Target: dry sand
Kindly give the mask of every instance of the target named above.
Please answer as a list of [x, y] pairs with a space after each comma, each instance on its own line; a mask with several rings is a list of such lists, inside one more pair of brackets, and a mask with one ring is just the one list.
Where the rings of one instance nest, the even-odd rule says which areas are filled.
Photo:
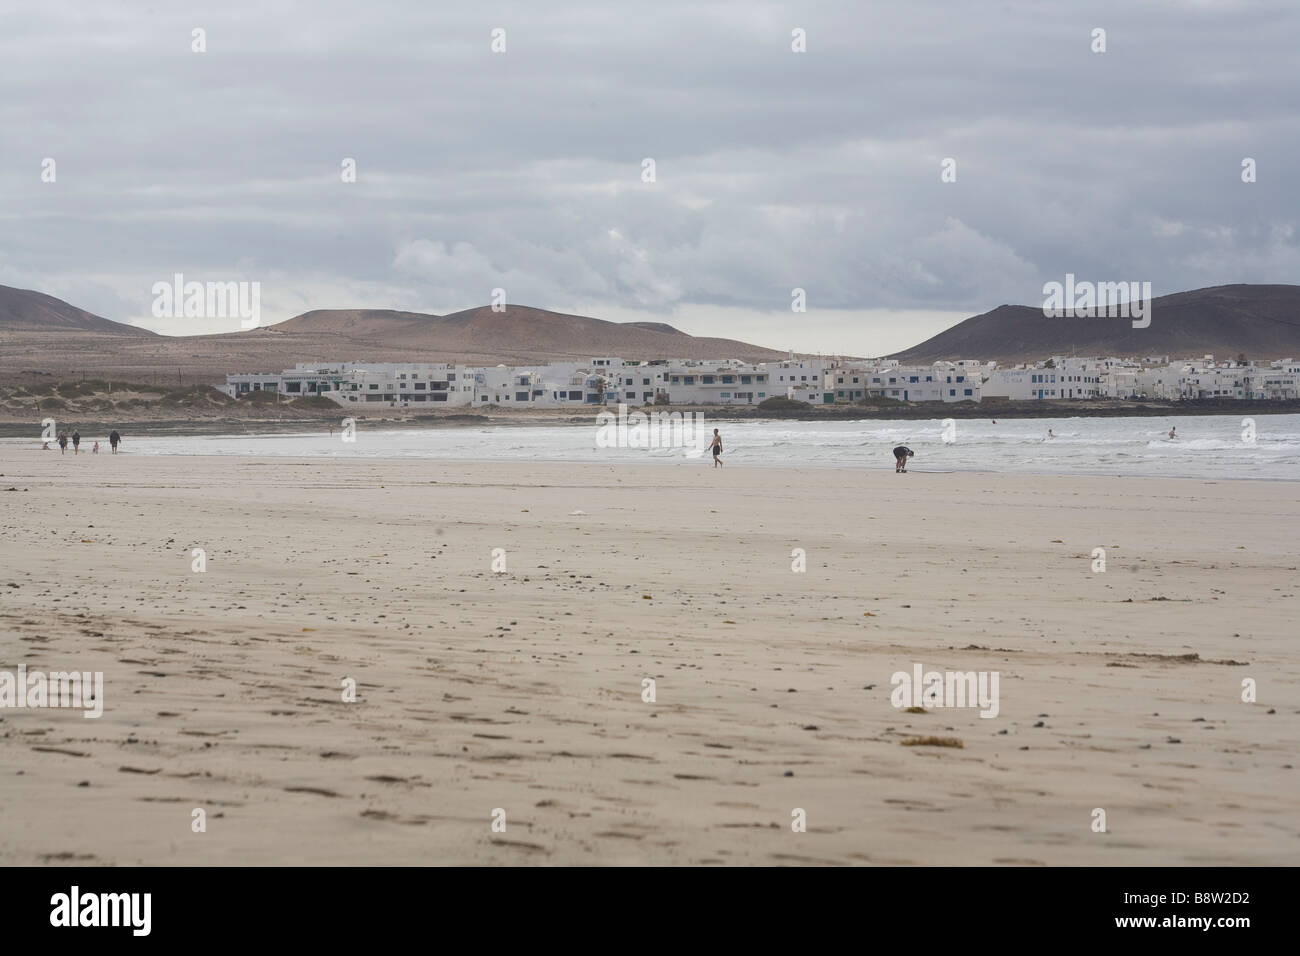
[[[574, 465], [67, 456], [9, 446], [0, 455], [0, 669], [104, 671], [105, 716], [93, 721], [72, 710], [0, 710], [0, 862], [126, 864], [990, 864], [1295, 864], [1300, 858], [1296, 531], [1298, 484], [942, 474], [836, 470], [712, 470], [705, 465], [592, 467]], [[984, 720], [974, 708], [905, 713], [890, 706], [890, 676], [919, 662], [928, 669], [1000, 672], [1000, 716]], [[900, 744], [927, 735], [960, 738], [963, 749]], [[1106, 573], [1090, 571], [1095, 546], [1108, 548]], [[791, 572], [791, 549], [806, 549], [807, 573]], [[1258, 681], [1258, 703], [1241, 702], [1245, 677]], [[341, 680], [358, 681], [358, 702], [342, 702]], [[206, 549], [207, 572], [192, 572], [191, 548]], [[806, 810], [807, 833], [791, 832], [792, 809]], [[1092, 832], [1093, 808], [1106, 810], [1108, 833]], [[193, 809], [206, 809], [207, 832], [191, 832]], [[507, 573], [491, 572], [494, 548], [506, 550]], [[656, 680], [656, 703], [641, 701], [644, 677]], [[491, 831], [496, 808], [506, 811], [506, 832]]]

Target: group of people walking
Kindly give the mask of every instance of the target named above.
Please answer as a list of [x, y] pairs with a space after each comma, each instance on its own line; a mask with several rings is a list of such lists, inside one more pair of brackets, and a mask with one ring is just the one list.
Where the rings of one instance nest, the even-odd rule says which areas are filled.
[[[70, 442], [74, 454], [79, 454], [79, 448], [81, 441], [81, 436], [78, 430], [74, 429], [70, 435], [65, 431], [58, 432], [57, 439], [61, 454], [65, 453]], [[113, 454], [117, 453], [121, 438], [117, 430], [112, 430], [108, 439]], [[91, 450], [91, 454], [98, 454], [100, 442], [96, 439]], [[48, 440], [43, 443], [43, 450], [50, 450], [50, 444]]]

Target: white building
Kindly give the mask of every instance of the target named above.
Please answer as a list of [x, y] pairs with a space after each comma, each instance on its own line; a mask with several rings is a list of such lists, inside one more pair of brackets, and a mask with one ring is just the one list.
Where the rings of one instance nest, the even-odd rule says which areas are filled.
[[663, 379], [662, 390], [670, 404], [721, 405], [754, 405], [774, 395], [785, 395], [785, 388], [772, 386], [773, 368], [765, 364], [748, 364], [732, 360], [710, 361], [670, 361], [662, 373]]
[[892, 360], [887, 360], [872, 372], [867, 387], [872, 396], [911, 402], [941, 402], [980, 401], [983, 393], [982, 364], [971, 360], [963, 360], [959, 363], [942, 361], [926, 366], [903, 366]]
[[1289, 357], [1280, 361], [1273, 362], [1266, 368], [1258, 369], [1254, 380], [1254, 389], [1255, 393], [1252, 397], [1264, 399], [1293, 399], [1300, 398], [1300, 364]]
[[1213, 356], [1167, 364], [1116, 358], [1057, 357], [1034, 366], [1001, 367], [973, 360], [943, 361], [927, 365], [903, 365], [893, 359], [841, 362], [808, 358], [756, 364], [727, 359], [638, 361], [612, 357], [528, 366], [461, 366], [444, 363], [362, 363], [299, 364], [283, 372], [229, 373], [224, 391], [233, 398], [264, 391], [289, 397], [320, 396], [344, 406], [559, 408], [610, 404], [755, 405], [774, 395], [814, 404], [854, 404], [876, 397], [906, 402], [979, 402], [985, 397], [1021, 401], [1111, 398], [1168, 400], [1227, 399], [1294, 399], [1300, 396], [1300, 364], [1289, 358], [1262, 365], [1235, 362], [1215, 363]]
[[1074, 399], [1088, 399], [1101, 397], [1106, 394], [1108, 373], [1103, 360], [1056, 357], [1050, 360], [1031, 367], [1026, 365], [986, 370], [983, 394], [988, 397], [998, 397], [1016, 401]]

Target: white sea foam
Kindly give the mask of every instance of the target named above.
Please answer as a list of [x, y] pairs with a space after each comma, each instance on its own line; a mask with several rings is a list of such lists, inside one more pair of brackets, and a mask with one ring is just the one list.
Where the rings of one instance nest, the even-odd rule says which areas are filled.
[[[724, 462], [739, 466], [893, 468], [892, 448], [902, 442], [917, 452], [908, 470], [1099, 474], [1300, 480], [1300, 415], [1252, 415], [1258, 428], [1254, 444], [1241, 441], [1241, 415], [1166, 418], [1078, 418], [957, 421], [955, 443], [942, 441], [942, 419], [910, 421], [882, 420], [820, 422], [734, 421], [708, 415], [708, 428], [719, 427], [724, 440]], [[322, 430], [308, 434], [152, 437], [147, 434], [129, 434], [123, 449], [134, 455], [209, 455], [452, 460], [538, 460], [595, 462], [646, 462], [701, 467], [701, 456], [688, 457], [681, 449], [598, 448], [594, 412], [590, 424], [520, 425], [386, 429], [358, 423], [355, 442], [346, 443]], [[1172, 424], [1179, 430], [1176, 440], [1166, 438]], [[5, 439], [4, 445], [23, 444], [26, 439]], [[711, 467], [711, 456], [705, 455], [703, 465]]]

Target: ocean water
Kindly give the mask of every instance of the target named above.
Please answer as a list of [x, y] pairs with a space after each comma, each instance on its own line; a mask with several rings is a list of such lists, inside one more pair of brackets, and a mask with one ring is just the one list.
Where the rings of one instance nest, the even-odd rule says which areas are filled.
[[[736, 467], [848, 467], [858, 469], [893, 469], [892, 447], [904, 443], [916, 452], [908, 470], [935, 472], [974, 471], [1300, 480], [1300, 415], [1254, 415], [1255, 442], [1243, 441], [1243, 416], [1027, 419], [954, 421], [952, 441], [944, 441], [943, 420], [894, 421], [884, 420], [817, 422], [734, 421], [705, 415], [705, 434], [717, 426], [724, 440], [724, 463]], [[711, 458], [700, 448], [599, 447], [594, 413], [590, 424], [472, 426], [386, 429], [359, 424], [353, 442], [343, 442], [338, 425], [332, 437], [324, 429], [302, 434], [181, 436], [126, 435], [122, 451], [135, 455], [281, 456], [330, 459], [528, 460], [638, 463], [708, 468]], [[26, 439], [5, 439], [4, 445], [25, 444]], [[1174, 441], [1166, 436], [1171, 425], [1178, 430]]]

